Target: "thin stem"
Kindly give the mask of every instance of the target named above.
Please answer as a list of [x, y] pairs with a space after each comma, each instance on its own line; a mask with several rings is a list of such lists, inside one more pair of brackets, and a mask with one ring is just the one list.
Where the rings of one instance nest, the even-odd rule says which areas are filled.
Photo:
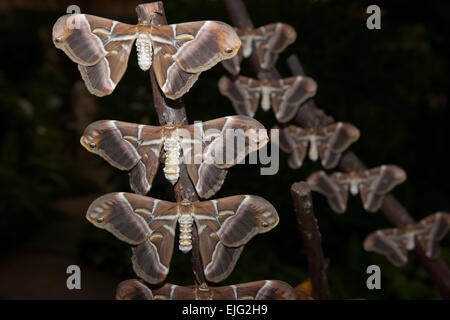
[[305, 246], [313, 291], [313, 297], [320, 300], [329, 299], [330, 297], [326, 271], [326, 266], [323, 254], [322, 247], [321, 236], [314, 213], [310, 187], [306, 182], [303, 181], [298, 183], [294, 183], [291, 187], [291, 192], [300, 232]]
[[[172, 122], [178, 124], [188, 124], [188, 120], [186, 114], [186, 110], [183, 101], [180, 99], [172, 100], [164, 96], [157, 82], [153, 67], [150, 67], [150, 82], [152, 89], [154, 104], [158, 117], [160, 125], [164, 125], [168, 122]], [[187, 173], [186, 165], [181, 160], [180, 167], [180, 175], [178, 181], [174, 187], [175, 199], [179, 201], [186, 199], [194, 202], [199, 200], [194, 187]], [[138, 5], [136, 9], [140, 19], [145, 18], [155, 25], [165, 25], [167, 22], [162, 2], [154, 2], [149, 5]], [[191, 264], [195, 278], [196, 283], [199, 285], [206, 282], [201, 259], [198, 238], [198, 232], [195, 224], [193, 224], [192, 237]], [[153, 12], [160, 13], [152, 15]], [[160, 160], [163, 161], [164, 154]]]
[[[424, 267], [432, 280], [438, 288], [442, 296], [446, 299], [450, 299], [450, 271], [447, 265], [442, 258], [431, 259], [426, 256], [423, 248], [419, 245], [414, 249], [414, 253]], [[393, 195], [390, 194], [385, 197], [381, 210], [386, 219], [396, 227], [402, 227], [409, 224], [414, 224], [415, 221], [406, 209]], [[327, 116], [323, 111], [315, 106], [307, 108], [302, 107], [297, 115], [296, 119], [301, 126], [308, 127], [312, 127], [317, 123], [321, 123]], [[339, 164], [340, 169], [346, 172], [355, 171], [366, 170], [367, 166], [351, 151], [346, 151]], [[291, 71], [294, 75], [302, 75], [303, 69], [297, 56], [293, 54], [288, 60]], [[302, 116], [298, 115], [302, 112]]]

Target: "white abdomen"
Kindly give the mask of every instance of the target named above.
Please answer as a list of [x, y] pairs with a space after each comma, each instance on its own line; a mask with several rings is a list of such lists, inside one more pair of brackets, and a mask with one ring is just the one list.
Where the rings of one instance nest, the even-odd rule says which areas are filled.
[[271, 106], [270, 95], [271, 93], [270, 88], [263, 86], [261, 92], [262, 95], [261, 106], [264, 111], [268, 111], [269, 110]]
[[179, 142], [177, 138], [167, 138], [164, 142], [164, 148], [166, 157], [165, 158], [165, 166], [163, 170], [166, 178], [168, 180], [173, 184], [174, 184], [178, 181], [180, 169], [179, 168], [180, 146]]
[[138, 58], [138, 64], [140, 68], [144, 71], [147, 71], [150, 67], [152, 63], [152, 45], [149, 37], [148, 34], [143, 33], [138, 36], [136, 43], [137, 52]]
[[189, 214], [184, 214], [180, 216], [178, 220], [180, 233], [179, 238], [179, 249], [184, 253], [185, 253], [189, 252], [192, 248], [192, 231], [193, 219], [191, 215]]

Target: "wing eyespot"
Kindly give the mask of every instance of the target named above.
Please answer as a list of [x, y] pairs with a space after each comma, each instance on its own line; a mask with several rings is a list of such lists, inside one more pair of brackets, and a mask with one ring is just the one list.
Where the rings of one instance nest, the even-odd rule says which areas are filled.
[[100, 217], [95, 220], [99, 223], [103, 223], [104, 222], [104, 218]]

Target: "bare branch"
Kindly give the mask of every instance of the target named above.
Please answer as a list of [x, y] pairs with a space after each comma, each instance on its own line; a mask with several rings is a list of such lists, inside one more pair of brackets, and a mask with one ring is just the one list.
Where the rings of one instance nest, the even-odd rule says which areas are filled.
[[321, 240], [321, 235], [317, 224], [317, 220], [314, 215], [310, 186], [305, 182], [303, 181], [298, 183], [294, 183], [291, 187], [291, 193], [293, 200], [300, 232], [305, 246], [313, 291], [313, 298], [322, 300], [330, 298], [328, 283], [326, 273], [326, 265], [323, 254]]

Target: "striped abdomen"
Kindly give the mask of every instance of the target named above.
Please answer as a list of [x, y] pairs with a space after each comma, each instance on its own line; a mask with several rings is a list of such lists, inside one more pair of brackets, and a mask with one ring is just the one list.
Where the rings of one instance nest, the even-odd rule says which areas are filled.
[[152, 63], [152, 45], [149, 37], [147, 33], [143, 33], [138, 36], [136, 43], [136, 46], [138, 58], [138, 64], [140, 68], [144, 71], [147, 71], [150, 67]]
[[193, 219], [191, 215], [189, 214], [182, 214], [179, 218], [178, 220], [180, 233], [179, 238], [179, 249], [184, 253], [185, 253], [189, 252], [192, 248], [192, 233]]
[[174, 138], [167, 138], [164, 142], [164, 148], [166, 156], [165, 159], [165, 164], [164, 173], [167, 180], [174, 184], [178, 181], [180, 169], [179, 168], [180, 146], [178, 139]]

